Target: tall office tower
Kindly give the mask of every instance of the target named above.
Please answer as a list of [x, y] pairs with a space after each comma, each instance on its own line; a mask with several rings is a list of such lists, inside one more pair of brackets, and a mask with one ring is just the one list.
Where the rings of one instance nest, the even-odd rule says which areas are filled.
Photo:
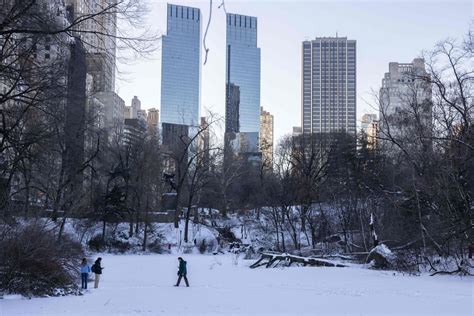
[[[417, 58], [411, 63], [403, 63], [393, 62], [389, 63], [389, 72], [385, 73], [379, 94], [380, 110], [380, 130], [381, 136], [385, 138], [389, 136], [394, 138], [405, 137], [415, 137], [414, 132], [423, 132], [430, 133], [432, 121], [432, 93], [430, 85], [420, 77], [428, 77], [425, 67], [424, 59]], [[422, 127], [423, 130], [414, 131], [418, 127]]]
[[274, 133], [274, 117], [270, 112], [266, 111], [261, 106], [260, 123], [260, 149], [262, 153], [262, 160], [265, 166], [271, 169], [273, 168], [273, 155]]
[[[70, 13], [71, 17], [75, 19], [85, 16], [93, 16], [78, 25], [78, 35], [84, 43], [87, 54], [87, 61], [88, 73], [93, 76], [93, 92], [106, 91], [115, 91], [116, 49], [117, 15], [111, 13], [113, 9], [107, 9], [118, 0], [66, 0]], [[104, 14], [99, 12], [105, 11]]]
[[[165, 124], [172, 124], [198, 127], [199, 123], [200, 97], [200, 81], [201, 71], [200, 60], [201, 18], [199, 9], [190, 7], [168, 4], [167, 7], [167, 34], [162, 39], [162, 62], [161, 85], [161, 122]], [[162, 129], [164, 130], [175, 131], [188, 129], [173, 129]]]
[[226, 43], [226, 141], [231, 148], [237, 153], [244, 154], [258, 154], [259, 150], [260, 116], [260, 65], [261, 55], [260, 48], [257, 47], [257, 18], [253, 17], [234, 14], [227, 14]]
[[316, 134], [336, 132], [344, 132], [356, 135], [356, 40], [349, 40], [345, 37], [318, 37], [314, 40], [304, 41], [302, 45], [302, 130], [304, 134], [312, 133]]

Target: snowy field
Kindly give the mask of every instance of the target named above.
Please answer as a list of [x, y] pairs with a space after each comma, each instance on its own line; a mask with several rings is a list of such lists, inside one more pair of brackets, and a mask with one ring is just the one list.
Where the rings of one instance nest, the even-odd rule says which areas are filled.
[[53, 316], [94, 315], [302, 315], [445, 315], [473, 315], [473, 278], [463, 278], [446, 276], [434, 277], [425, 276], [419, 277], [396, 275], [390, 272], [373, 271], [359, 268], [331, 268], [299, 267], [267, 269], [263, 268], [251, 269], [246, 267], [254, 261], [239, 262], [238, 266], [233, 265], [231, 256], [214, 256], [192, 255], [184, 256], [188, 263], [188, 276], [191, 287], [175, 287], [177, 267], [177, 256], [165, 255], [129, 255], [125, 256], [103, 255], [104, 272], [100, 289], [91, 289], [83, 296], [25, 299], [10, 297], [0, 300], [0, 315], [49, 315]]

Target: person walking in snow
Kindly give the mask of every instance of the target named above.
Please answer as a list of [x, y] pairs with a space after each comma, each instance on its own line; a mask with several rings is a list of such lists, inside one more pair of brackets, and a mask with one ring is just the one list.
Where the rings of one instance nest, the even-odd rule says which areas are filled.
[[101, 266], [101, 262], [102, 258], [100, 256], [95, 262], [92, 267], [91, 270], [94, 274], [95, 272], [95, 277], [94, 288], [98, 288], [101, 274], [102, 274], [103, 267]]
[[88, 263], [86, 258], [83, 258], [82, 261], [80, 268], [81, 274], [81, 288], [83, 289], [87, 289], [88, 276], [91, 271], [91, 269]]
[[180, 283], [182, 278], [184, 278], [184, 280], [187, 288], [188, 286], [189, 288], [189, 283], [187, 277], [187, 262], [181, 257], [178, 258], [179, 263], [178, 272], [178, 277], [177, 284], [174, 286], [178, 287]]

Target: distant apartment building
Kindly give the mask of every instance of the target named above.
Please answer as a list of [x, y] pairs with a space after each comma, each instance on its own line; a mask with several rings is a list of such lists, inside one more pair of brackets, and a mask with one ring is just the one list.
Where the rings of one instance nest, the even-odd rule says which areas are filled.
[[[381, 138], [387, 139], [391, 138], [396, 139], [413, 139], [417, 136], [427, 137], [431, 135], [432, 117], [432, 98], [431, 86], [424, 80], [428, 75], [425, 68], [424, 60], [420, 58], [416, 58], [410, 63], [403, 63], [393, 62], [389, 63], [389, 72], [385, 73], [379, 94], [380, 118], [380, 124], [379, 128]], [[418, 134], [423, 132], [423, 136]]]
[[147, 117], [147, 123], [149, 130], [156, 131], [158, 131], [159, 115], [159, 110], [155, 108], [151, 108], [148, 110]]
[[131, 118], [137, 118], [138, 116], [138, 111], [142, 110], [141, 109], [141, 102], [136, 95], [135, 95], [131, 101], [130, 111], [131, 113]]
[[112, 137], [114, 133], [122, 129], [124, 117], [130, 118], [129, 114], [125, 112], [125, 105], [123, 101], [115, 92], [116, 51], [117, 19], [117, 14], [112, 13], [110, 6], [117, 1], [114, 0], [60, 0], [66, 3], [69, 19], [74, 20], [84, 20], [71, 29], [72, 33], [76, 36], [80, 38], [84, 45], [86, 53], [87, 73], [92, 79], [87, 93], [89, 110], [96, 112], [90, 114], [96, 119], [96, 126], [105, 129], [107, 134]]
[[302, 110], [301, 125], [303, 134], [321, 134], [337, 132], [343, 132], [355, 135], [356, 131], [356, 40], [349, 40], [345, 37], [317, 37], [316, 39], [302, 42]]
[[364, 114], [361, 119], [361, 130], [365, 132], [366, 134], [368, 128], [371, 123], [377, 120], [377, 114]]
[[121, 130], [123, 127], [124, 122], [125, 102], [119, 95], [114, 92], [110, 91], [98, 92], [94, 93], [94, 98], [98, 99], [103, 106], [103, 114], [104, 116], [103, 121], [103, 125], [106, 129], [111, 132]]
[[302, 134], [302, 128], [298, 126], [296, 126], [292, 128], [292, 135], [293, 137], [298, 136]]
[[125, 119], [124, 122], [123, 137], [123, 141], [124, 145], [128, 146], [132, 146], [136, 144], [141, 142], [144, 138], [146, 134], [146, 123], [138, 118], [133, 118], [131, 119]]
[[257, 18], [248, 16], [228, 13], [226, 17], [226, 118], [226, 134], [225, 138], [227, 151], [229, 155], [231, 150], [236, 154], [244, 156], [251, 160], [260, 159], [259, 146], [260, 120], [260, 66], [261, 54], [260, 49], [257, 45]]
[[143, 109], [141, 109], [137, 111], [137, 115], [136, 119], [137, 118], [141, 121], [145, 123], [147, 122], [147, 111]]
[[130, 119], [132, 118], [132, 114], [131, 107], [129, 106], [125, 106], [124, 109], [124, 119]]
[[375, 120], [374, 120], [368, 124], [366, 131], [366, 135], [367, 139], [366, 138], [367, 144], [367, 149], [372, 150], [372, 151], [377, 149], [378, 145], [378, 137], [379, 121]]
[[363, 132], [363, 136], [361, 136], [366, 138], [364, 140], [367, 144], [367, 148], [372, 150], [376, 148], [377, 137], [378, 127], [378, 122], [377, 118], [378, 118], [376, 114], [364, 114], [361, 119], [361, 129]]
[[262, 153], [262, 161], [265, 166], [272, 169], [273, 165], [274, 138], [274, 116], [270, 112], [266, 111], [261, 106], [260, 123], [260, 149]]
[[117, 18], [117, 14], [112, 14], [110, 9], [101, 15], [102, 11], [109, 7], [113, 2], [113, 0], [64, 0], [73, 19], [79, 19], [85, 16], [94, 16], [85, 20], [78, 25], [77, 34], [84, 43], [87, 55], [87, 71], [94, 77], [93, 84], [93, 92], [106, 91], [115, 91], [116, 50]]

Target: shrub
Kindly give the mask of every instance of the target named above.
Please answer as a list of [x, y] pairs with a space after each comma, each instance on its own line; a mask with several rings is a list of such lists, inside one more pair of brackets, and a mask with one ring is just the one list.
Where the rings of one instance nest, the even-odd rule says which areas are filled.
[[240, 240], [236, 238], [234, 233], [232, 232], [231, 227], [227, 226], [225, 226], [221, 228], [217, 228], [217, 229], [219, 233], [219, 239], [230, 243], [233, 242], [240, 242]]
[[40, 225], [32, 225], [10, 231], [0, 242], [0, 289], [8, 293], [15, 293], [27, 296], [63, 295], [77, 292], [77, 281], [78, 269], [81, 260], [84, 256], [81, 245], [65, 235], [59, 244], [53, 233]]
[[106, 249], [106, 244], [103, 240], [102, 235], [96, 235], [90, 239], [87, 243], [89, 248], [93, 251], [97, 252], [101, 252]]
[[163, 249], [162, 242], [164, 238], [165, 237], [161, 234], [156, 234], [156, 238], [153, 239], [151, 243], [148, 243], [147, 248], [149, 251], [160, 254], [165, 252], [169, 252], [166, 248], [166, 250]]
[[112, 240], [108, 240], [107, 243], [110, 252], [117, 252], [124, 253], [130, 250], [131, 246], [129, 242], [120, 240], [118, 239], [110, 239]]

